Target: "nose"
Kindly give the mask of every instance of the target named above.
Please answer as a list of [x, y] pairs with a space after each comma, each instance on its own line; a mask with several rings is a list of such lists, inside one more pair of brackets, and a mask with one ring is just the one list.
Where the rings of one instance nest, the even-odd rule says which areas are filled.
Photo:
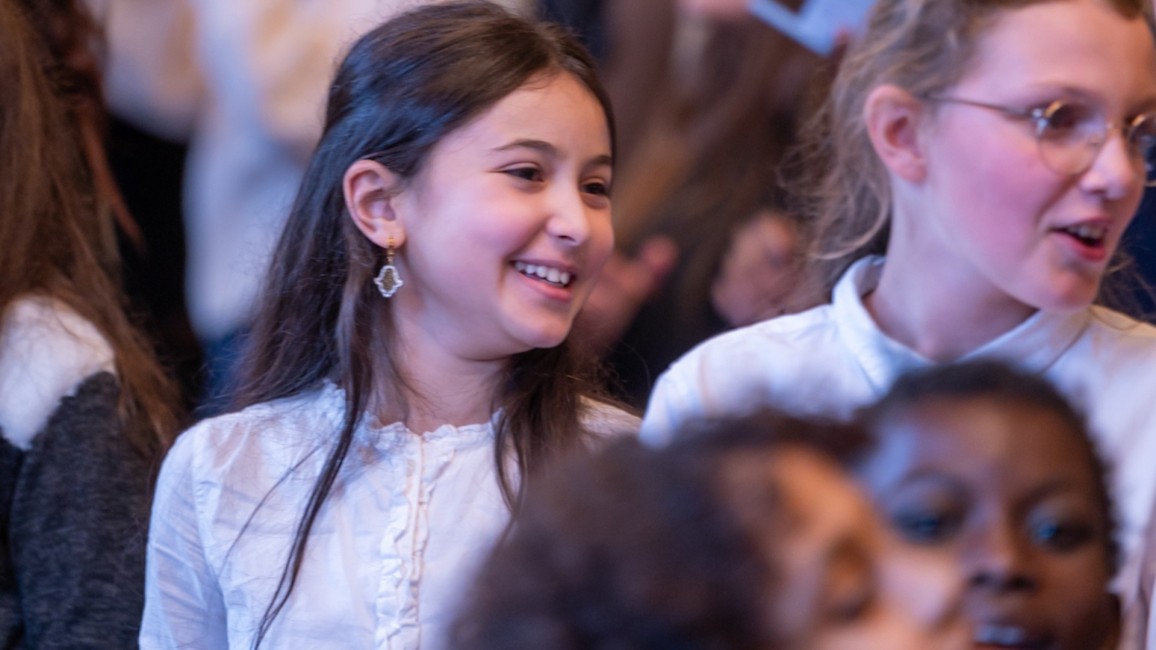
[[997, 593], [1028, 591], [1037, 588], [1037, 582], [1030, 564], [1029, 540], [1024, 539], [1006, 522], [993, 522], [988, 525], [978, 526], [981, 530], [976, 530], [964, 536], [962, 541], [961, 560], [968, 589]]
[[549, 207], [550, 215], [546, 225], [546, 231], [553, 238], [568, 246], [577, 246], [588, 240], [591, 234], [591, 207], [587, 205], [577, 188], [563, 188], [559, 187], [554, 193]]
[[1081, 178], [1081, 187], [1086, 191], [1102, 195], [1109, 200], [1117, 200], [1134, 195], [1139, 196], [1145, 181], [1144, 161], [1139, 159], [1133, 153], [1120, 127], [1110, 126], [1103, 143], [1096, 152], [1090, 166]]

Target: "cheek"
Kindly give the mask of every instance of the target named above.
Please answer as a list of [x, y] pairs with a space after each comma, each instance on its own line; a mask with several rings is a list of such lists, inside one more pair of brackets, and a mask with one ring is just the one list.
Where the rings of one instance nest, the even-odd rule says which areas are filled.
[[1040, 258], [1048, 249], [1043, 247], [1053, 220], [1054, 207], [1062, 195], [1063, 189], [1054, 179], [1044, 176], [1033, 178], [1030, 171], [1016, 171], [1013, 165], [998, 163], [986, 169], [976, 169], [965, 172], [979, 178], [973, 184], [961, 178], [951, 205], [943, 208], [952, 211], [951, 223], [946, 227], [946, 241], [977, 265], [977, 271], [997, 282], [1007, 282], [1022, 275], [1029, 261], [1046, 261], [1051, 258]]
[[1111, 577], [1105, 565], [1103, 548], [1095, 548], [1069, 554], [1051, 555], [1043, 566], [1048, 597], [1056, 614], [1074, 625], [1079, 624], [1085, 627], [1103, 617], [1109, 605], [1108, 586]]
[[613, 251], [615, 239], [612, 223], [609, 216], [598, 216], [591, 221], [591, 232], [588, 257], [591, 271], [595, 276], [599, 274]]
[[1008, 246], [1034, 233], [1043, 215], [1071, 183], [1045, 168], [1039, 158], [1035, 140], [1017, 135], [989, 133], [987, 129], [960, 129], [944, 134], [941, 142], [947, 142], [930, 170], [932, 181], [945, 191], [937, 191], [938, 209], [949, 211], [955, 215], [952, 229], [986, 246]]

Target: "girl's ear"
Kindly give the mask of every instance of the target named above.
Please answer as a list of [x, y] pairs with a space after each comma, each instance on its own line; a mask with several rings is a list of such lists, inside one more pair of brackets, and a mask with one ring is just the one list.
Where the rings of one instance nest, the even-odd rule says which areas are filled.
[[923, 102], [902, 88], [891, 84], [886, 84], [875, 88], [870, 92], [864, 105], [863, 115], [869, 136], [877, 154], [887, 168], [893, 173], [907, 181], [915, 183], [922, 181], [926, 173], [926, 160], [920, 133], [921, 122], [926, 116]]
[[343, 176], [343, 188], [345, 203], [356, 226], [368, 239], [384, 249], [388, 246], [399, 247], [405, 242], [405, 229], [395, 210], [394, 204], [400, 185], [400, 178], [378, 162], [362, 159], [352, 163]]

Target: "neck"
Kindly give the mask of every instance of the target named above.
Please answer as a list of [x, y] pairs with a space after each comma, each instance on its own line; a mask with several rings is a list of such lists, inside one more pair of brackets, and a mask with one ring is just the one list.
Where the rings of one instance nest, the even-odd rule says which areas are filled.
[[481, 360], [464, 359], [448, 352], [424, 337], [407, 337], [403, 335], [397, 338], [405, 344], [399, 346], [398, 365], [405, 379], [405, 386], [399, 396], [404, 399], [408, 408], [404, 417], [407, 428], [417, 433], [426, 433], [446, 424], [459, 426], [490, 421], [495, 405], [495, 397], [509, 366], [509, 359]]
[[902, 256], [896, 260], [889, 254], [876, 288], [865, 300], [866, 308], [882, 331], [892, 338], [930, 360], [938, 362], [953, 361], [973, 351], [1017, 326], [1031, 316], [1036, 310], [976, 278], [973, 270], [933, 266], [904, 264]]

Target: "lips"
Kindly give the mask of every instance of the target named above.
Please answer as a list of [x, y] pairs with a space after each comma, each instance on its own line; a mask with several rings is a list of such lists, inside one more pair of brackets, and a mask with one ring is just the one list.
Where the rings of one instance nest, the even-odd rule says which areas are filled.
[[1059, 231], [1077, 239], [1086, 246], [1095, 247], [1103, 246], [1105, 242], [1108, 231], [1108, 226], [1099, 224], [1089, 224], [1085, 223], [1059, 229]]
[[574, 274], [567, 270], [557, 267], [544, 264], [536, 264], [519, 261], [514, 261], [514, 268], [525, 276], [534, 280], [540, 281], [556, 287], [564, 288], [569, 286], [574, 278]]
[[1107, 261], [1109, 253], [1109, 237], [1112, 231], [1112, 221], [1107, 218], [1099, 217], [1052, 229], [1054, 233], [1062, 237], [1069, 251], [1078, 258], [1090, 263], [1097, 264]]

